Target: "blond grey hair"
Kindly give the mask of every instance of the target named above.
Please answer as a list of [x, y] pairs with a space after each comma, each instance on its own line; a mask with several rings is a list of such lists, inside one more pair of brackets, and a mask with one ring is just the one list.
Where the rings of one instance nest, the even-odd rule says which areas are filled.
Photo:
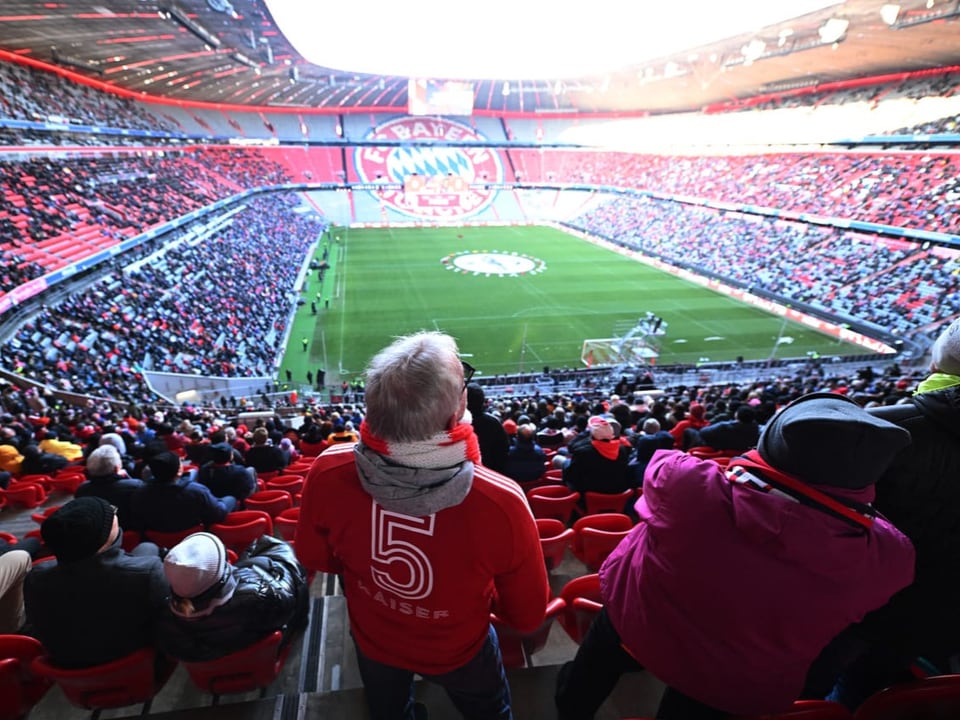
[[460, 409], [464, 396], [463, 371], [455, 338], [443, 333], [425, 331], [398, 338], [372, 358], [366, 372], [365, 399], [367, 407], [366, 421], [373, 434], [387, 441], [409, 442], [427, 439], [446, 429], [450, 420]]
[[93, 477], [107, 476], [116, 473], [122, 466], [122, 460], [120, 454], [115, 446], [111, 444], [106, 444], [100, 446], [93, 450], [87, 459], [86, 464], [86, 469], [88, 474]]

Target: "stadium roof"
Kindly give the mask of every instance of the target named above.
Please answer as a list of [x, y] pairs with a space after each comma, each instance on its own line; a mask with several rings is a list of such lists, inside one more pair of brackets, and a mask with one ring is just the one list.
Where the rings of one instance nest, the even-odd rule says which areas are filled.
[[[508, 108], [537, 113], [594, 112], [640, 113], [685, 110], [768, 92], [882, 74], [960, 65], [960, 0], [905, 0], [899, 4], [874, 0], [847, 0], [751, 31], [634, 61], [627, 58], [617, 70], [590, 69], [587, 74], [548, 76], [483, 79], [444, 76], [444, 62], [452, 54], [504, 54], [533, 41], [541, 29], [505, 16], [499, 26], [476, 33], [467, 17], [452, 17], [451, 36], [437, 43], [437, 80], [473, 80], [475, 110], [496, 112]], [[406, 108], [409, 77], [402, 75], [377, 75], [356, 71], [348, 58], [338, 67], [311, 64], [283, 36], [263, 0], [4, 0], [0, 6], [0, 50], [45, 63], [50, 63], [127, 91], [187, 101], [285, 107], [323, 108], [345, 112], [362, 108]], [[359, 9], [350, 25], [313, 27], [317, 37], [349, 37], [361, 53], [373, 34], [364, 31], [379, 21]], [[690, 22], [685, 36], [691, 37], [700, 4], [691, 0], [675, 3], [659, 0], [659, 5]], [[394, 53], [402, 56], [411, 39], [400, 34]], [[731, 14], [744, 7], [743, 1], [722, 4]], [[630, 41], [619, 34], [610, 34], [619, 45]]]

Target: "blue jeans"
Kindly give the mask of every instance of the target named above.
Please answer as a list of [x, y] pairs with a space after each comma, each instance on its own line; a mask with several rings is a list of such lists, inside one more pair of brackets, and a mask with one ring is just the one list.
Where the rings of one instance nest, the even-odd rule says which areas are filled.
[[[491, 625], [485, 643], [476, 656], [466, 664], [452, 671], [437, 675], [423, 675], [425, 679], [442, 686], [459, 712], [468, 720], [512, 720], [511, 698], [496, 634]], [[374, 661], [364, 656], [357, 646], [358, 663], [371, 720], [414, 720], [413, 672]]]

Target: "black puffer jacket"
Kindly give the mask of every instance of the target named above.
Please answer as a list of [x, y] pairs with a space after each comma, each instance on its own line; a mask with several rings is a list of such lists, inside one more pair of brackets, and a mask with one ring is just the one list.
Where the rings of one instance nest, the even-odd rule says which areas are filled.
[[918, 579], [925, 579], [928, 574], [940, 575], [942, 570], [951, 568], [951, 579], [960, 590], [960, 515], [960, 385], [913, 396], [906, 404], [869, 409], [870, 413], [903, 427], [911, 433], [912, 444], [902, 452], [877, 484], [876, 507], [913, 541], [916, 549]]
[[911, 433], [912, 444], [899, 454], [889, 469], [877, 483], [876, 507], [912, 540], [916, 550], [916, 578], [913, 584], [896, 595], [886, 607], [867, 617], [865, 625], [908, 655], [921, 655], [930, 659], [937, 659], [960, 651], [960, 555], [960, 385], [913, 396], [906, 404], [869, 409], [870, 413], [905, 428]]
[[250, 645], [275, 630], [284, 631], [284, 642], [288, 642], [293, 634], [306, 626], [309, 590], [304, 569], [297, 560], [291, 546], [281, 540], [263, 535], [234, 564], [232, 572], [238, 583], [231, 599], [208, 615], [195, 618], [178, 617], [168, 607], [161, 618], [157, 635], [160, 648], [172, 657], [187, 661], [202, 661], [220, 657]]

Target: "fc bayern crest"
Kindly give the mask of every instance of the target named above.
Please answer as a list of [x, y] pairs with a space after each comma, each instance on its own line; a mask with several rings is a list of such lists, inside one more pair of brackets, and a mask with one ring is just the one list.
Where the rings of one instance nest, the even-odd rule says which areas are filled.
[[434, 147], [418, 144], [436, 142], [452, 143], [485, 141], [483, 137], [467, 125], [439, 118], [403, 117], [389, 121], [376, 127], [367, 138], [372, 140], [409, 141], [411, 145], [371, 146], [357, 148], [354, 152], [354, 161], [360, 180], [366, 183], [388, 183], [402, 188], [384, 188], [373, 191], [379, 200], [405, 214], [420, 217], [456, 219], [474, 215], [491, 204], [495, 191], [477, 187], [482, 184], [503, 183], [503, 167], [495, 147]]

